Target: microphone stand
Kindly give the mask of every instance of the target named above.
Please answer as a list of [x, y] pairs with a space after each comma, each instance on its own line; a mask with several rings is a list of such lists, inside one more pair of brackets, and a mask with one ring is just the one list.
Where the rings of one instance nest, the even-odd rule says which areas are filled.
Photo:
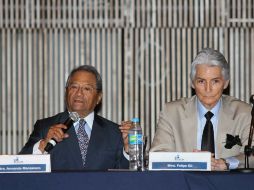
[[250, 100], [250, 101], [253, 105], [251, 113], [251, 121], [250, 130], [249, 134], [248, 143], [245, 147], [244, 151], [245, 155], [245, 168], [243, 168], [249, 170], [249, 156], [253, 154], [254, 152], [254, 147], [252, 147], [252, 143], [254, 130], [254, 95], [251, 95]]

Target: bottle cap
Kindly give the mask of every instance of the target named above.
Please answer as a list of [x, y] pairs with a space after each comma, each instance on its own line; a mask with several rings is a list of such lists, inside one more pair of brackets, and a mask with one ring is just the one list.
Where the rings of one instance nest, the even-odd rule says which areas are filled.
[[135, 122], [140, 122], [140, 119], [138, 118], [132, 118], [132, 120], [130, 121]]

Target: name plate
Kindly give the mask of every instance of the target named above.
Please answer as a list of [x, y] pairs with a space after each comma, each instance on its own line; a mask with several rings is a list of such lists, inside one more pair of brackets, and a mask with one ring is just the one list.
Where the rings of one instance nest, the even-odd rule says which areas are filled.
[[149, 155], [149, 170], [178, 170], [197, 171], [211, 171], [211, 153], [209, 152], [150, 152]]
[[0, 173], [38, 173], [51, 172], [50, 155], [0, 155]]

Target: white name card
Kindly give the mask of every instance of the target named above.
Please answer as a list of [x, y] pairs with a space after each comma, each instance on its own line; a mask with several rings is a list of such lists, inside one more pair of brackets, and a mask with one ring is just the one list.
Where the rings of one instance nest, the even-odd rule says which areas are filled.
[[209, 152], [150, 152], [149, 155], [149, 170], [172, 170], [203, 171], [211, 171], [211, 153]]
[[50, 155], [0, 155], [0, 173], [38, 173], [51, 172]]

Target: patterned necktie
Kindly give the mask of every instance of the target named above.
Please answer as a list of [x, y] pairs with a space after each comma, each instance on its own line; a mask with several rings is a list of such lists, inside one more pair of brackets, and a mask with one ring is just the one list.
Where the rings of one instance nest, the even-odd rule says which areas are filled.
[[85, 126], [86, 122], [84, 119], [80, 119], [79, 123], [79, 127], [77, 132], [77, 136], [81, 152], [81, 154], [83, 162], [83, 166], [85, 167], [86, 156], [89, 142], [89, 138], [85, 130]]
[[205, 151], [209, 151], [209, 152], [213, 153], [215, 152], [214, 145], [214, 136], [213, 125], [211, 121], [211, 117], [212, 118], [214, 114], [212, 112], [208, 111], [205, 115], [205, 116], [207, 120], [204, 128], [202, 137], [201, 150]]

